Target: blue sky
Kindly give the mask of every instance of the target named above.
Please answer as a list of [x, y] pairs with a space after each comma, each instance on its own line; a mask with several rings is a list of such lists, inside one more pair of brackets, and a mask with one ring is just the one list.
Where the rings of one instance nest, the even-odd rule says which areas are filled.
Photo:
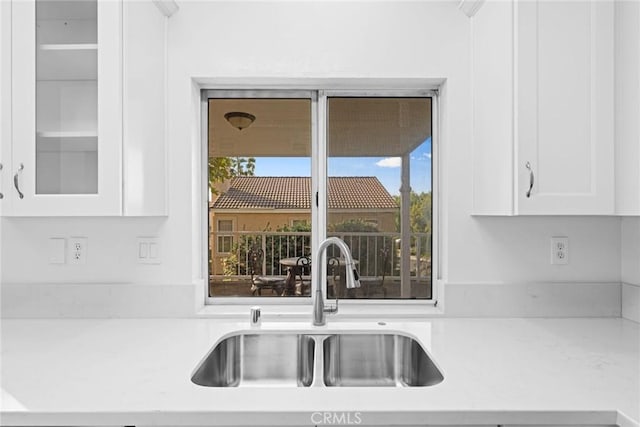
[[[328, 163], [328, 170], [329, 176], [376, 176], [391, 195], [398, 195], [400, 186], [400, 175], [401, 171], [399, 158], [368, 157], [351, 157], [347, 158], [331, 157]], [[277, 157], [258, 157], [256, 161], [255, 175], [260, 176], [310, 176], [311, 170], [311, 158]], [[417, 193], [431, 191], [431, 155], [432, 151], [431, 136], [411, 153], [410, 168], [410, 178], [412, 190]]]

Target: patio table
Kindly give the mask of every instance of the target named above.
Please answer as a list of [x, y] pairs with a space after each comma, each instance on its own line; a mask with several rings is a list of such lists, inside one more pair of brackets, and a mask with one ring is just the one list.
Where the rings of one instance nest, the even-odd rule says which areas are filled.
[[[298, 274], [302, 278], [303, 275], [301, 270], [304, 268], [310, 268], [311, 264], [311, 259], [307, 258], [308, 262], [299, 265], [298, 260], [302, 257], [290, 257], [286, 258], [280, 259], [279, 263], [287, 268], [288, 272], [286, 282], [286, 289], [295, 289], [295, 295], [302, 295], [304, 286], [300, 286], [300, 290], [296, 283], [295, 278]], [[338, 297], [343, 297], [346, 290], [346, 296], [351, 298], [355, 297], [355, 289], [345, 289], [346, 277], [346, 262], [344, 258], [335, 258], [331, 258], [338, 261], [337, 267], [340, 267], [339, 276], [340, 280], [336, 290]], [[353, 261], [355, 265], [359, 265], [359, 260], [355, 259]]]
[[[287, 276], [285, 284], [285, 296], [298, 295], [303, 295], [305, 292], [304, 288], [305, 282], [303, 278], [303, 268], [310, 268], [311, 263], [310, 258], [300, 257], [291, 257], [287, 258], [279, 259], [279, 263], [287, 268]], [[296, 276], [300, 276], [301, 280], [300, 287], [296, 282]], [[308, 283], [310, 285], [310, 279]]]

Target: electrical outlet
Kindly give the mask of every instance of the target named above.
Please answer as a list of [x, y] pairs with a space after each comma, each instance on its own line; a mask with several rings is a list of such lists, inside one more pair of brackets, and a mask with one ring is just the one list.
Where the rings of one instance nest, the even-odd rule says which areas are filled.
[[88, 251], [88, 237], [69, 237], [69, 243], [68, 247], [69, 263], [72, 264], [85, 264], [87, 259]]
[[558, 265], [564, 265], [569, 264], [569, 237], [551, 237], [551, 264]]
[[156, 237], [137, 237], [137, 257], [138, 263], [145, 264], [161, 264], [159, 239]]

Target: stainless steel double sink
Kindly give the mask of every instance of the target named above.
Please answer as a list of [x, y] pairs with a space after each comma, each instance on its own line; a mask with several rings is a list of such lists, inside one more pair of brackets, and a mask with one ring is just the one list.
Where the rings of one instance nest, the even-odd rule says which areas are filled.
[[230, 336], [219, 342], [197, 367], [191, 379], [195, 384], [211, 387], [282, 386], [305, 387], [317, 386], [338, 387], [417, 387], [434, 385], [443, 381], [443, 375], [417, 340], [408, 336], [396, 333], [348, 333], [324, 334], [283, 332], [267, 333], [242, 332]]

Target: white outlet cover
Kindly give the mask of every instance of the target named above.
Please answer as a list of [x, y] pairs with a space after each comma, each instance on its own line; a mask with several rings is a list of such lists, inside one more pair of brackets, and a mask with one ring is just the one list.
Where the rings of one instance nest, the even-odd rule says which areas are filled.
[[551, 264], [556, 265], [565, 265], [569, 264], [569, 238], [565, 236], [555, 236], [551, 238]]
[[69, 240], [68, 250], [68, 254], [69, 264], [76, 264], [74, 265], [86, 264], [87, 259], [88, 255], [88, 237], [70, 237]]

